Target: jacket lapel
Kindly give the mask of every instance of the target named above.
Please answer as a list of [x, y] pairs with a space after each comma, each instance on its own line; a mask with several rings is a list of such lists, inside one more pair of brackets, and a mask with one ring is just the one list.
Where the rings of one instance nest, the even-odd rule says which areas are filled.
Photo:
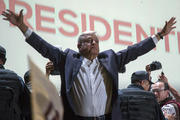
[[71, 89], [73, 82], [77, 76], [78, 73], [82, 63], [83, 57], [79, 55], [78, 56], [77, 55], [73, 61], [73, 68], [72, 75], [72, 79], [70, 83], [69, 90]]

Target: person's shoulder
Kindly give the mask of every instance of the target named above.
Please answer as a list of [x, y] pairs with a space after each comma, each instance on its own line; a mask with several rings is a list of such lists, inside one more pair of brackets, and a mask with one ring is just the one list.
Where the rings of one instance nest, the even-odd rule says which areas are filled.
[[68, 48], [63, 51], [66, 53], [78, 53], [78, 52], [69, 48]]
[[106, 50], [103, 51], [99, 53], [101, 54], [102, 53], [109, 53], [111, 52], [115, 53], [114, 50], [110, 49]]
[[17, 75], [15, 72], [9, 69], [0, 69], [0, 74], [10, 74]]
[[0, 75], [1, 77], [14, 78], [15, 79], [22, 80], [22, 78], [15, 72], [9, 69], [0, 69]]
[[143, 96], [146, 97], [147, 96], [153, 98], [151, 99], [155, 99], [155, 95], [151, 92], [143, 90], [138, 88], [135, 88], [131, 87], [133, 88], [128, 88], [122, 89], [119, 91], [118, 92], [122, 94], [122, 93], [128, 95], [126, 94], [133, 95]]
[[100, 52], [98, 56], [102, 56], [106, 55], [107, 56], [111, 56], [116, 54], [114, 50], [110, 49]]

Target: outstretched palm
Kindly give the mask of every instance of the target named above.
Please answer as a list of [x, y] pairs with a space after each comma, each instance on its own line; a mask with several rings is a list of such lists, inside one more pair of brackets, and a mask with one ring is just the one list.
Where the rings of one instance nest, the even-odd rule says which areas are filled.
[[165, 25], [162, 30], [161, 33], [162, 36], [164, 36], [168, 34], [175, 28], [177, 28], [173, 25], [177, 22], [174, 20], [177, 18], [173, 17], [167, 22], [167, 20], [165, 24]]
[[13, 12], [9, 10], [5, 11], [3, 11], [2, 14], [5, 18], [3, 18], [3, 20], [7, 20], [8, 21], [14, 25], [17, 26], [21, 26], [19, 25], [23, 24], [23, 10], [20, 11], [19, 15], [14, 13], [15, 12]]

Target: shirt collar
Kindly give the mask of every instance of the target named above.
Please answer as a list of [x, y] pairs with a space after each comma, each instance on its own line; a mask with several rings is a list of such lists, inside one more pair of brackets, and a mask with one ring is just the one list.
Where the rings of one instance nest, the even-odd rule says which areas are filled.
[[97, 57], [92, 60], [92, 61], [86, 58], [83, 59], [83, 64], [85, 64], [89, 66], [92, 64], [98, 64], [99, 62], [97, 58]]

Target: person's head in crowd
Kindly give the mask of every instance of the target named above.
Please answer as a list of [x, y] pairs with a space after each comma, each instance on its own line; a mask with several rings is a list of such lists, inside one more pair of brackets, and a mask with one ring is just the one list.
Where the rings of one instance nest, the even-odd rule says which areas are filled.
[[98, 56], [99, 50], [99, 40], [95, 31], [88, 31], [84, 32], [80, 35], [78, 39], [78, 43], [77, 46], [81, 55], [89, 59], [90, 60], [92, 60]]
[[30, 70], [28, 70], [24, 75], [24, 81], [26, 85], [31, 92], [32, 89], [31, 81], [30, 74]]
[[148, 72], [144, 71], [137, 71], [133, 73], [131, 77], [131, 83], [134, 84], [142, 86], [144, 89], [144, 90], [149, 91], [150, 87], [152, 83], [149, 75]]
[[0, 64], [3, 65], [5, 64], [6, 60], [6, 52], [5, 48], [0, 45]]
[[170, 93], [168, 84], [163, 81], [159, 80], [156, 82], [156, 83], [151, 86], [151, 89], [153, 93], [154, 93], [156, 97], [158, 102], [160, 102], [164, 100], [169, 97], [170, 97]]

